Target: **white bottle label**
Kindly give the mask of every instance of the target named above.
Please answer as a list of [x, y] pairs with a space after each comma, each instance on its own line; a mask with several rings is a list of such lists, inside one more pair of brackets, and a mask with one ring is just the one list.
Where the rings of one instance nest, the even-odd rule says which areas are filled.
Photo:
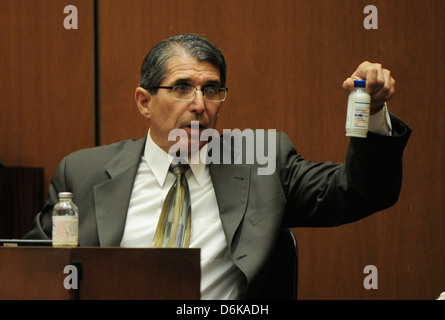
[[78, 239], [78, 216], [53, 216], [53, 230], [52, 235], [53, 239], [53, 245], [77, 245]]
[[352, 92], [348, 99], [348, 106], [346, 124], [346, 136], [362, 137], [366, 138], [369, 124], [370, 108], [370, 97], [367, 93], [361, 92], [363, 93]]

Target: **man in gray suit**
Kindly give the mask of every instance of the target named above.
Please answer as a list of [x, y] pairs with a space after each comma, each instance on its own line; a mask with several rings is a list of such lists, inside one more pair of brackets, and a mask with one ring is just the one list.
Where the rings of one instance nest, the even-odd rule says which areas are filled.
[[[288, 227], [313, 226], [334, 226], [355, 221], [392, 205], [398, 200], [402, 176], [402, 153], [412, 130], [399, 119], [387, 111], [386, 102], [394, 94], [394, 80], [388, 71], [377, 64], [365, 62], [344, 82], [344, 89], [353, 90], [353, 79], [367, 79], [367, 91], [372, 95], [371, 106], [370, 131], [367, 138], [352, 138], [344, 164], [309, 162], [299, 155], [287, 136], [281, 133], [260, 137], [258, 132], [252, 132], [254, 142], [269, 140], [268, 151], [274, 151], [274, 171], [263, 175], [259, 170], [265, 164], [258, 161], [237, 163], [249, 146], [234, 149], [230, 142], [239, 141], [240, 132], [230, 132], [218, 139], [221, 146], [220, 161], [191, 163], [186, 177], [190, 188], [192, 215], [190, 247], [201, 247], [201, 294], [203, 299], [257, 298], [262, 291], [281, 229]], [[177, 35], [159, 43], [149, 52], [142, 65], [140, 86], [136, 89], [135, 97], [140, 113], [150, 121], [150, 128], [146, 137], [75, 152], [62, 160], [53, 178], [49, 191], [49, 200], [35, 219], [33, 228], [25, 238], [51, 239], [51, 214], [59, 192], [68, 191], [74, 193], [74, 200], [79, 208], [79, 246], [94, 246], [150, 247], [165, 196], [175, 179], [169, 168], [172, 159], [171, 148], [179, 142], [169, 139], [170, 132], [178, 129], [186, 133], [185, 148], [193, 153], [192, 144], [198, 145], [199, 152], [209, 155], [218, 150], [214, 147], [210, 150], [208, 142], [194, 139], [206, 130], [215, 128], [221, 105], [226, 96], [226, 64], [221, 51], [206, 39], [194, 34]], [[230, 161], [222, 160], [228, 149]]]

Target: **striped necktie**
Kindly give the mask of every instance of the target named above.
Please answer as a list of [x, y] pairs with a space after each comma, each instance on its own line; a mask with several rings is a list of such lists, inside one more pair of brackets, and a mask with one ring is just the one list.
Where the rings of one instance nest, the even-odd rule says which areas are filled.
[[191, 205], [189, 189], [185, 174], [190, 168], [188, 164], [183, 164], [180, 163], [171, 165], [169, 171], [175, 174], [176, 180], [169, 191], [165, 200], [158, 223], [152, 243], [152, 247], [188, 247], [190, 242], [191, 222]]

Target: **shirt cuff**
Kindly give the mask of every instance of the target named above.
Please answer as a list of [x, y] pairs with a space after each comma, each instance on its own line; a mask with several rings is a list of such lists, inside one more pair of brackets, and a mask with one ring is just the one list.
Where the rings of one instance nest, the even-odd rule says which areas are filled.
[[377, 134], [387, 136], [391, 136], [392, 134], [392, 126], [389, 113], [388, 111], [387, 104], [385, 103], [382, 109], [378, 112], [370, 116], [369, 120], [369, 124], [368, 131]]

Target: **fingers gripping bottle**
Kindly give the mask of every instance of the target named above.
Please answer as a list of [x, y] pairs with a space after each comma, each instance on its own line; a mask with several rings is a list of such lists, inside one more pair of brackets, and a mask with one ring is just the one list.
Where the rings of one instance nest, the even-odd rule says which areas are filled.
[[354, 80], [354, 90], [349, 94], [347, 115], [346, 122], [346, 136], [366, 138], [367, 136], [369, 122], [371, 97], [366, 91], [366, 81], [362, 80]]
[[53, 221], [52, 238], [53, 246], [58, 247], [74, 247], [78, 245], [78, 208], [72, 200], [73, 194], [69, 192], [59, 192], [59, 202], [53, 207], [52, 223]]

